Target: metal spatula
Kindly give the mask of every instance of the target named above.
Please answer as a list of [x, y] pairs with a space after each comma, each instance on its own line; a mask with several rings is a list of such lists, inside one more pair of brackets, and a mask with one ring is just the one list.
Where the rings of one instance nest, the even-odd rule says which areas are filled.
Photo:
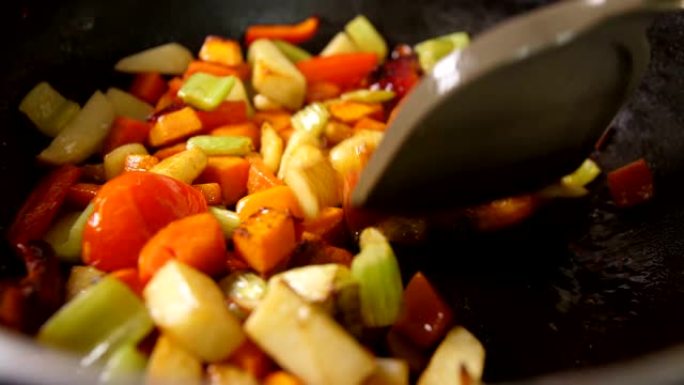
[[479, 36], [464, 50], [450, 54], [434, 67], [407, 97], [381, 144], [372, 157], [352, 195], [353, 205], [396, 211], [430, 210], [455, 207], [533, 190], [552, 182], [577, 167], [590, 153], [592, 146], [636, 87], [648, 64], [649, 48], [644, 31], [658, 12], [684, 7], [684, 1], [652, 0], [571, 0], [560, 2], [510, 20]]

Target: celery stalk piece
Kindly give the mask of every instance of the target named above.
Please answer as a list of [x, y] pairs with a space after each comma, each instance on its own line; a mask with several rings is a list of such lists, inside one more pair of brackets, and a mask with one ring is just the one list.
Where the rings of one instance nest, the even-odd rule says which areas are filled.
[[361, 251], [353, 260], [351, 269], [353, 277], [359, 282], [362, 318], [365, 324], [370, 327], [379, 327], [391, 325], [398, 318], [402, 305], [402, 296], [403, 290], [399, 266], [393, 251], [385, 237], [376, 228], [367, 228], [361, 233], [360, 242]]
[[363, 15], [359, 15], [346, 24], [345, 31], [361, 52], [372, 52], [377, 54], [378, 58], [378, 62], [383, 62], [388, 52], [387, 44], [382, 36], [368, 19]]
[[97, 151], [106, 137], [115, 116], [113, 106], [101, 91], [96, 91], [87, 102], [81, 110], [62, 130], [53, 140], [49, 146], [38, 155], [39, 159], [48, 163], [55, 164], [79, 163], [85, 160]]
[[107, 356], [121, 346], [137, 343], [153, 329], [154, 325], [144, 305], [138, 296], [116, 278], [107, 276], [95, 285], [66, 304], [43, 325], [38, 334], [37, 338], [40, 343], [72, 351], [80, 356], [82, 365], [87, 366], [99, 361], [103, 357]]
[[42, 133], [48, 136], [53, 137], [57, 136], [66, 124], [79, 112], [80, 108], [78, 104], [65, 98], [46, 82], [41, 82], [34, 87], [22, 100], [19, 106], [19, 110], [25, 114], [36, 126]]
[[453, 51], [465, 48], [470, 43], [469, 34], [462, 32], [458, 32], [438, 37], [424, 41], [416, 45], [414, 49], [418, 56], [420, 65], [424, 72], [429, 72], [439, 60]]
[[224, 155], [243, 156], [255, 150], [251, 138], [244, 136], [217, 136], [201, 135], [192, 137], [187, 142], [187, 149], [192, 149], [196, 148], [201, 150], [208, 156], [219, 156]]
[[236, 228], [239, 226], [240, 222], [239, 216], [235, 212], [224, 209], [218, 207], [210, 206], [209, 211], [218, 221], [225, 236], [228, 239], [232, 238], [232, 235]]
[[106, 273], [91, 266], [76, 265], [72, 267], [66, 285], [66, 300], [70, 301], [78, 295], [86, 291], [106, 276]]
[[594, 161], [590, 159], [586, 159], [579, 168], [572, 173], [562, 178], [562, 184], [569, 186], [583, 187], [592, 182], [601, 172], [600, 168], [598, 166]]
[[330, 115], [325, 105], [321, 103], [313, 103], [304, 108], [291, 117], [291, 123], [295, 130], [303, 131], [307, 132], [316, 137], [320, 137], [329, 119]]
[[259, 304], [266, 292], [266, 283], [263, 278], [251, 272], [243, 271], [237, 271], [222, 279], [218, 284], [228, 299], [230, 303], [229, 307], [233, 313], [240, 317], [247, 314], [255, 309]]
[[340, 97], [342, 100], [366, 103], [380, 103], [389, 101], [393, 99], [396, 95], [393, 91], [381, 90], [373, 90], [363, 89], [361, 90], [352, 91], [342, 94]]
[[193, 58], [192, 52], [185, 47], [177, 43], [168, 43], [162, 45], [150, 48], [124, 58], [118, 61], [115, 66], [115, 70], [128, 73], [158, 72], [167, 75], [180, 75], [184, 73]]
[[107, 180], [110, 180], [122, 173], [124, 169], [126, 158], [129, 155], [149, 155], [146, 149], [141, 143], [129, 143], [118, 147], [104, 156], [104, 162], [105, 176]]
[[251, 103], [245, 86], [241, 79], [235, 77], [235, 83], [231, 90], [226, 98], [227, 101], [244, 101], [246, 104], [248, 116], [252, 116], [254, 113], [254, 109]]
[[359, 52], [359, 49], [345, 32], [340, 32], [336, 34], [320, 53], [320, 56], [331, 56], [341, 54], [352, 53]]
[[64, 262], [73, 263], [78, 263], [81, 259], [81, 252], [82, 238], [85, 225], [89, 217], [93, 211], [93, 206], [91, 202], [83, 212], [76, 212], [67, 214], [54, 224], [46, 234], [45, 239], [53, 248], [57, 257]]
[[252, 85], [255, 91], [261, 94], [291, 110], [298, 110], [304, 101], [306, 92], [306, 79], [298, 69], [278, 48], [272, 41], [265, 39], [258, 39], [249, 46], [247, 57], [249, 62], [252, 66]]
[[107, 90], [105, 95], [111, 103], [113, 105], [116, 116], [123, 116], [142, 121], [145, 121], [154, 111], [154, 107], [131, 94], [116, 88], [112, 87]]
[[234, 86], [236, 81], [235, 76], [230, 76], [220, 77], [205, 73], [199, 73], [194, 74], [186, 80], [178, 92], [178, 96], [185, 102], [196, 108], [207, 111], [215, 109], [221, 102], [225, 100]]
[[312, 56], [309, 52], [297, 46], [282, 40], [273, 40], [273, 42], [278, 48], [288, 59], [294, 63], [304, 60], [310, 59]]
[[100, 375], [99, 384], [116, 384], [133, 383], [137, 376], [143, 375], [147, 362], [147, 357], [138, 350], [135, 345], [132, 344], [121, 347], [114, 352], [107, 361]]

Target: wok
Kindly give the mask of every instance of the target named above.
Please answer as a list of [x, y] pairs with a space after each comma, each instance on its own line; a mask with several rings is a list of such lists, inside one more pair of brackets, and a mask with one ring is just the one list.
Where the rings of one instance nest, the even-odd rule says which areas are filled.
[[[454, 228], [437, 235], [426, 245], [398, 250], [405, 276], [419, 268], [433, 280], [455, 309], [456, 319], [481, 339], [487, 350], [486, 383], [512, 382], [522, 384], [684, 384], [684, 330], [684, 207], [682, 177], [684, 166], [684, 13], [659, 16], [647, 33], [652, 46], [652, 62], [640, 88], [614, 121], [614, 136], [597, 158], [605, 171], [644, 156], [655, 171], [655, 198], [649, 204], [623, 211], [612, 206], [603, 178], [593, 185], [590, 198], [554, 203], [520, 226], [493, 234], [474, 234]], [[151, 1], [22, 0], [3, 3], [0, 15], [4, 53], [0, 71], [0, 174], [5, 187], [0, 190], [0, 222], [3, 231], [43, 170], [34, 163], [35, 154], [48, 143], [16, 109], [22, 96], [39, 80], [47, 80], [69, 98], [83, 103], [95, 88], [104, 89], [111, 85], [127, 86], [129, 77], [111, 71], [117, 58], [157, 44], [175, 40], [196, 51], [207, 34], [239, 37], [249, 23], [295, 22], [313, 13], [322, 16], [322, 27], [317, 38], [306, 47], [319, 50], [340, 27], [359, 12], [368, 16], [392, 43], [415, 43], [425, 38], [462, 29], [474, 35], [503, 19], [548, 3], [542, 0], [375, 0], [183, 1], [179, 0]], [[0, 336], [0, 378], [9, 383], [74, 383], [89, 378], [63, 355], [36, 347], [30, 341], [2, 332]], [[17, 264], [6, 247], [1, 253], [0, 276], [15, 273]]]

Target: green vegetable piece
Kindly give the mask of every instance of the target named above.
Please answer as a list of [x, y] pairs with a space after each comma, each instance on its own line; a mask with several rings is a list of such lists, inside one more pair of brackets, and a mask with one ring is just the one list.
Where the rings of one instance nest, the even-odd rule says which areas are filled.
[[393, 324], [399, 315], [402, 305], [403, 290], [401, 276], [397, 260], [391, 247], [382, 233], [374, 228], [367, 228], [361, 233], [360, 240], [361, 251], [354, 259], [351, 267], [352, 275], [359, 283], [359, 291], [361, 306], [361, 313], [364, 324], [369, 327], [381, 327]]
[[267, 285], [263, 278], [253, 273], [245, 271], [239, 271], [231, 274], [220, 281], [219, 285], [230, 302], [229, 307], [232, 313], [242, 319], [246, 318], [247, 315], [257, 307], [266, 292]]
[[137, 376], [142, 374], [146, 368], [147, 362], [146, 356], [139, 351], [134, 344], [130, 344], [121, 347], [114, 352], [107, 361], [100, 375], [99, 384], [115, 384], [134, 383]]
[[465, 48], [470, 43], [469, 34], [462, 32], [458, 32], [427, 40], [416, 45], [414, 49], [418, 56], [419, 62], [424, 72], [429, 72], [439, 60], [453, 51]]
[[239, 216], [235, 212], [223, 209], [214, 206], [209, 207], [209, 212], [218, 220], [222, 230], [226, 238], [232, 238], [232, 235], [236, 228], [239, 226], [240, 222]]
[[204, 110], [213, 110], [228, 96], [236, 81], [234, 76], [219, 77], [204, 73], [196, 73], [187, 79], [178, 92], [178, 96], [185, 102], [194, 107]]
[[312, 56], [309, 52], [297, 46], [282, 40], [273, 40], [273, 42], [278, 48], [288, 59], [294, 63], [311, 58]]
[[583, 187], [590, 183], [602, 172], [596, 163], [590, 159], [586, 159], [579, 168], [572, 173], [562, 178], [562, 184], [567, 186], [578, 187]]
[[319, 137], [322, 133], [327, 123], [330, 116], [329, 112], [326, 106], [322, 103], [317, 102], [309, 105], [292, 116], [291, 123], [295, 130], [306, 132], [313, 135], [315, 137]]
[[340, 97], [342, 100], [366, 103], [380, 103], [389, 101], [393, 99], [396, 95], [393, 91], [381, 90], [373, 90], [363, 89], [361, 90], [352, 91], [342, 94]]
[[379, 62], [383, 62], [388, 52], [388, 47], [383, 37], [366, 17], [362, 15], [359, 15], [346, 24], [345, 29], [346, 33], [360, 50], [362, 52], [372, 52], [378, 55]]
[[81, 261], [81, 247], [84, 228], [88, 218], [93, 213], [93, 206], [91, 202], [84, 211], [71, 213], [64, 215], [60, 220], [56, 222], [46, 234], [45, 239], [53, 248], [57, 257], [61, 260], [68, 263], [77, 263]]
[[40, 330], [37, 337], [39, 342], [47, 345], [72, 351], [80, 356], [82, 365], [88, 366], [100, 361], [122, 346], [137, 343], [152, 330], [154, 326], [145, 306], [138, 296], [134, 293], [124, 284], [114, 277], [107, 276], [89, 289], [74, 298], [66, 304], [45, 323]]
[[25, 114], [36, 126], [42, 133], [51, 137], [55, 137], [62, 129], [81, 109], [78, 104], [65, 98], [46, 82], [41, 82], [34, 87], [24, 98], [19, 105], [19, 110]]
[[208, 156], [218, 156], [222, 155], [243, 156], [255, 150], [251, 138], [244, 136], [217, 136], [201, 135], [190, 138], [187, 142], [186, 148], [189, 149], [198, 148]]

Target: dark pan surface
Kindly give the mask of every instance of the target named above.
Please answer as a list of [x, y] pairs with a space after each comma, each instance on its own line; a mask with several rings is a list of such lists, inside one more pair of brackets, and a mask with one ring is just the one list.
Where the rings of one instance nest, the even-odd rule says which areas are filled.
[[[425, 248], [401, 252], [405, 270], [424, 269], [455, 307], [458, 321], [466, 325], [485, 343], [488, 353], [486, 381], [512, 380], [558, 371], [610, 363], [669, 347], [684, 341], [684, 209], [682, 176], [684, 161], [684, 14], [660, 17], [649, 31], [654, 60], [636, 96], [614, 122], [616, 134], [598, 160], [606, 171], [643, 156], [653, 167], [656, 174], [656, 198], [649, 205], [629, 210], [616, 210], [609, 201], [604, 179], [594, 184], [592, 198], [553, 205], [522, 226], [494, 235], [452, 233]], [[111, 68], [117, 58], [150, 46], [175, 39], [196, 51], [207, 33], [238, 37], [249, 22], [295, 22], [311, 14], [319, 14], [324, 22], [319, 38], [308, 47], [319, 50], [340, 26], [357, 13], [365, 13], [392, 42], [414, 43], [426, 37], [461, 29], [475, 34], [509, 16], [531, 9], [545, 1], [442, 0], [428, 1], [393, 0], [363, 1], [358, 0], [312, 1], [299, 0], [203, 1], [61, 1], [23, 1], [10, 5], [4, 3], [0, 18], [4, 52], [0, 67], [0, 171], [5, 185], [0, 191], [0, 224], [5, 227], [41, 171], [33, 162], [34, 155], [47, 143], [16, 110], [19, 100], [37, 81], [47, 80], [69, 97], [83, 103], [96, 87], [104, 90], [110, 85], [127, 86], [127, 77], [114, 74]], [[3, 251], [2, 270], [12, 265], [7, 251]]]

